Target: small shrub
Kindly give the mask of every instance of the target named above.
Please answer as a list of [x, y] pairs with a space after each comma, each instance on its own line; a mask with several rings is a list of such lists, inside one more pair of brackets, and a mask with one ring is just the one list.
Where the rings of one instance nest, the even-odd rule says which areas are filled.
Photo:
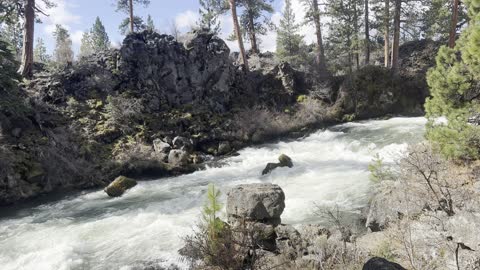
[[393, 173], [390, 169], [386, 167], [383, 160], [377, 152], [372, 161], [368, 166], [368, 170], [370, 171], [370, 180], [374, 183], [376, 184], [386, 180], [393, 180], [394, 178]]
[[144, 120], [143, 111], [143, 102], [141, 99], [133, 98], [128, 98], [121, 96], [114, 97], [110, 96], [107, 99], [107, 104], [105, 107], [107, 114], [108, 121], [119, 128], [123, 133], [127, 134], [131, 133], [135, 129], [131, 128]]

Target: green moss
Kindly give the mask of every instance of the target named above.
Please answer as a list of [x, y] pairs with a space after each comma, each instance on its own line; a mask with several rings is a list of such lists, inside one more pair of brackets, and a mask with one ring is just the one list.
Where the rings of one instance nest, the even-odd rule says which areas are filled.
[[309, 98], [305, 95], [299, 95], [297, 98], [297, 102], [300, 103], [306, 102], [305, 101]]
[[355, 120], [356, 118], [356, 114], [347, 114], [342, 117], [342, 122], [351, 122]]

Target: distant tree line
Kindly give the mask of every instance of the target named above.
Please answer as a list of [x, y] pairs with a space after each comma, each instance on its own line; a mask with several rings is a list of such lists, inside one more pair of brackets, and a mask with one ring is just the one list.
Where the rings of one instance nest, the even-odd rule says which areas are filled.
[[[383, 49], [383, 65], [394, 71], [398, 70], [400, 43], [425, 38], [432, 38], [446, 41], [450, 48], [454, 48], [457, 33], [468, 24], [467, 10], [464, 4], [457, 0], [285, 0], [279, 25], [274, 25], [271, 19], [274, 12], [273, 0], [199, 0], [200, 5], [198, 26], [218, 35], [221, 31], [220, 18], [224, 15], [230, 15], [234, 26], [234, 31], [230, 38], [237, 41], [240, 53], [240, 58], [245, 70], [248, 70], [248, 59], [244, 41], [250, 43], [250, 52], [254, 54], [261, 52], [262, 37], [270, 31], [277, 31], [277, 57], [298, 66], [312, 63], [321, 75], [327, 76], [338, 71], [349, 73], [365, 65], [371, 64], [371, 52]], [[60, 25], [56, 26], [54, 35], [56, 43], [53, 56], [47, 54], [43, 39], [36, 39], [35, 47], [34, 25], [40, 14], [48, 15], [48, 9], [55, 5], [51, 0], [0, 0], [1, 39], [9, 43], [14, 54], [21, 63], [19, 71], [24, 77], [32, 76], [32, 66], [34, 61], [67, 64], [73, 61], [72, 42], [68, 29]], [[155, 30], [155, 24], [150, 14], [146, 19], [136, 16], [134, 6], [149, 6], [150, 0], [116, 0], [116, 10], [127, 15], [118, 28], [122, 34], [145, 30]], [[85, 31], [82, 38], [79, 57], [86, 56], [110, 47], [110, 41], [102, 21], [97, 17], [91, 29]], [[307, 44], [301, 30], [304, 25], [311, 25], [315, 30], [315, 39], [313, 44]], [[305, 11], [305, 18], [296, 18], [292, 7], [293, 3], [300, 3]], [[172, 22], [171, 33], [178, 40], [179, 32], [176, 24]], [[345, 59], [345, 63], [340, 63], [335, 59]], [[39, 2], [46, 10], [40, 9]]]

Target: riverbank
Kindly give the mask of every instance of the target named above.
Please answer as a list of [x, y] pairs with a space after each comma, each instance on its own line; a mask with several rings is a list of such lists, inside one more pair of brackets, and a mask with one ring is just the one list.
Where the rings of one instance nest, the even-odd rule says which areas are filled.
[[[373, 66], [363, 68], [350, 77], [340, 76], [327, 81], [318, 81], [314, 71], [297, 71], [286, 63], [277, 63], [272, 59], [256, 58], [258, 68], [245, 73], [230, 60], [230, 51], [223, 41], [209, 34], [200, 32], [194, 33], [182, 44], [165, 35], [144, 31], [127, 37], [120, 49], [109, 51], [82, 59], [75, 65], [58, 70], [39, 72], [33, 80], [23, 82], [20, 89], [10, 89], [8, 106], [2, 106], [0, 114], [2, 135], [0, 139], [0, 154], [3, 168], [0, 172], [0, 205], [8, 205], [52, 191], [103, 187], [119, 175], [138, 177], [164, 177], [192, 172], [201, 167], [212, 157], [227, 156], [242, 148], [288, 136], [302, 136], [321, 126], [394, 114], [420, 114], [427, 91], [425, 82], [420, 79], [430, 63], [423, 63], [413, 80], [408, 73], [393, 77], [388, 70]], [[404, 55], [406, 65], [417, 62], [418, 52]]]
[[[315, 132], [303, 139], [283, 141], [239, 150], [240, 155], [227, 158], [221, 167], [211, 167], [191, 174], [142, 182], [119, 198], [108, 198], [102, 190], [90, 192], [85, 191], [73, 196], [32, 208], [26, 213], [0, 220], [0, 249], [9, 251], [0, 258], [4, 269], [18, 269], [20, 265], [27, 268], [38, 264], [35, 256], [41, 256], [46, 268], [55, 269], [63, 267], [67, 268], [110, 269], [125, 266], [153, 264], [167, 266], [173, 263], [182, 266], [184, 262], [176, 251], [183, 247], [183, 237], [192, 233], [192, 228], [199, 219], [208, 184], [213, 182], [225, 195], [233, 187], [239, 184], [258, 183], [274, 183], [282, 187], [286, 196], [286, 207], [282, 215], [282, 222], [291, 225], [326, 223], [314, 210], [314, 203], [326, 206], [338, 205], [355, 214], [360, 214], [360, 209], [366, 207], [372, 191], [368, 165], [377, 152], [389, 161], [410, 144], [422, 140], [425, 122], [424, 118], [393, 118], [388, 120], [367, 121], [348, 123]], [[262, 177], [261, 173], [268, 162], [275, 162], [280, 153], [288, 154], [293, 160], [294, 168], [278, 168], [268, 175]]]

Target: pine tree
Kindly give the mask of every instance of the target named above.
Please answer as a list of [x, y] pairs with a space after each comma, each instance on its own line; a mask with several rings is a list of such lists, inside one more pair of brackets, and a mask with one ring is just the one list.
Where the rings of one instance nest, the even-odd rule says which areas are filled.
[[219, 190], [215, 188], [215, 185], [209, 183], [207, 194], [207, 199], [204, 205], [203, 210], [203, 218], [206, 223], [208, 232], [209, 239], [213, 244], [223, 228], [224, 224], [219, 218], [218, 212], [222, 209], [222, 205], [219, 201], [221, 194]]
[[249, 40], [251, 44], [251, 51], [254, 53], [259, 53], [259, 43], [258, 36], [266, 34], [268, 30], [275, 28], [271, 20], [271, 15], [274, 11], [272, 4], [272, 0], [239, 0], [238, 2], [239, 6], [244, 8], [244, 11], [241, 16], [240, 19], [241, 28], [244, 29], [245, 38]]
[[325, 53], [323, 41], [323, 37], [321, 19], [321, 14], [318, 0], [299, 0], [304, 5], [306, 12], [306, 22], [314, 25], [316, 33], [316, 59], [317, 65], [319, 72], [321, 78], [327, 78], [329, 75], [326, 65]]
[[155, 31], [156, 28], [153, 20], [151, 16], [152, 15], [148, 15], [147, 18], [146, 29], [150, 31]]
[[74, 55], [72, 49], [72, 41], [70, 37], [70, 35], [66, 29], [60, 25], [56, 24], [56, 31], [55, 29], [54, 35], [56, 42], [54, 56], [55, 54], [55, 61], [59, 64], [68, 64], [73, 62]]
[[[145, 30], [147, 27], [141, 17], [134, 16], [133, 23], [133, 32], [137, 32]], [[130, 18], [127, 18], [123, 20], [119, 26], [120, 33], [123, 35], [125, 35], [131, 32], [132, 32], [130, 26], [131, 28]]]
[[296, 23], [295, 19], [295, 15], [291, 5], [291, 0], [285, 0], [285, 8], [282, 14], [279, 26], [277, 30], [277, 55], [280, 60], [286, 61], [295, 65], [298, 65], [305, 60], [306, 57], [305, 44], [303, 40], [303, 36], [299, 34], [300, 25]]
[[[116, 10], [119, 11], [126, 13], [130, 16], [122, 22], [120, 26], [120, 27], [122, 34], [126, 34], [126, 33], [138, 31], [139, 21], [140, 17], [138, 17], [134, 16], [134, 4], [139, 4], [144, 6], [148, 6], [150, 4], [150, 0], [117, 0], [117, 6]], [[143, 21], [142, 19], [142, 23], [143, 25]], [[140, 30], [144, 30], [144, 27], [143, 29]]]
[[94, 53], [93, 43], [89, 32], [84, 32], [82, 36], [81, 42], [80, 49], [79, 57], [85, 57], [90, 55]]
[[[18, 15], [10, 19], [9, 23], [6, 23], [1, 30], [0, 34], [0, 38], [7, 42], [11, 45], [16, 59], [20, 61], [22, 51], [23, 43], [23, 26]], [[17, 14], [19, 13], [14, 11]]]
[[241, 59], [245, 69], [247, 71], [249, 70], [248, 61], [245, 50], [243, 40], [241, 28], [238, 19], [237, 10], [237, 6], [238, 2], [235, 0], [228, 0], [234, 27], [234, 33], [239, 46]]
[[50, 57], [47, 53], [47, 49], [42, 38], [38, 38], [35, 46], [34, 53], [34, 58], [35, 62], [46, 63], [50, 61]]
[[[428, 72], [427, 78], [431, 91], [431, 98], [426, 101], [426, 110], [429, 121], [427, 127], [427, 138], [436, 144], [442, 153], [450, 158], [473, 159], [480, 159], [480, 128], [478, 124], [468, 124], [469, 117], [480, 115], [479, 95], [480, 75], [480, 0], [466, 0], [470, 21], [469, 26], [461, 35], [455, 47], [451, 48], [444, 46], [440, 49], [436, 59], [436, 67]], [[447, 122], [437, 121], [440, 116], [447, 117]]]
[[89, 36], [92, 44], [92, 48], [94, 52], [98, 52], [103, 50], [107, 50], [110, 46], [110, 41], [107, 33], [106, 32], [105, 28], [99, 17], [97, 17], [95, 22], [90, 32]]
[[343, 57], [346, 53], [347, 65], [346, 63], [348, 73], [354, 72], [353, 71], [354, 64], [358, 70], [360, 63], [359, 59], [360, 49], [360, 32], [359, 34], [361, 11], [359, 8], [362, 3], [358, 0], [333, 0], [328, 3], [327, 8], [327, 13], [331, 15], [331, 20], [329, 24], [329, 32], [336, 34], [328, 37], [329, 46], [334, 50], [329, 53], [331, 58], [336, 58]]
[[[439, 0], [427, 0], [425, 6], [426, 10], [422, 15], [423, 20], [423, 25], [421, 26], [421, 30], [424, 34], [426, 38], [435, 39], [446, 39], [449, 35], [452, 29], [452, 17], [453, 3], [455, 3], [451, 1]], [[458, 28], [458, 25], [462, 25], [467, 22], [467, 18], [466, 10], [463, 4], [458, 8], [458, 24], [455, 25], [455, 28]], [[455, 36], [456, 34], [456, 29], [455, 30]]]
[[199, 11], [200, 17], [199, 23], [200, 27], [207, 29], [211, 32], [217, 35], [219, 34], [221, 29], [220, 24], [219, 17], [221, 13], [223, 13], [225, 8], [221, 1], [217, 0], [199, 0], [200, 7]]

